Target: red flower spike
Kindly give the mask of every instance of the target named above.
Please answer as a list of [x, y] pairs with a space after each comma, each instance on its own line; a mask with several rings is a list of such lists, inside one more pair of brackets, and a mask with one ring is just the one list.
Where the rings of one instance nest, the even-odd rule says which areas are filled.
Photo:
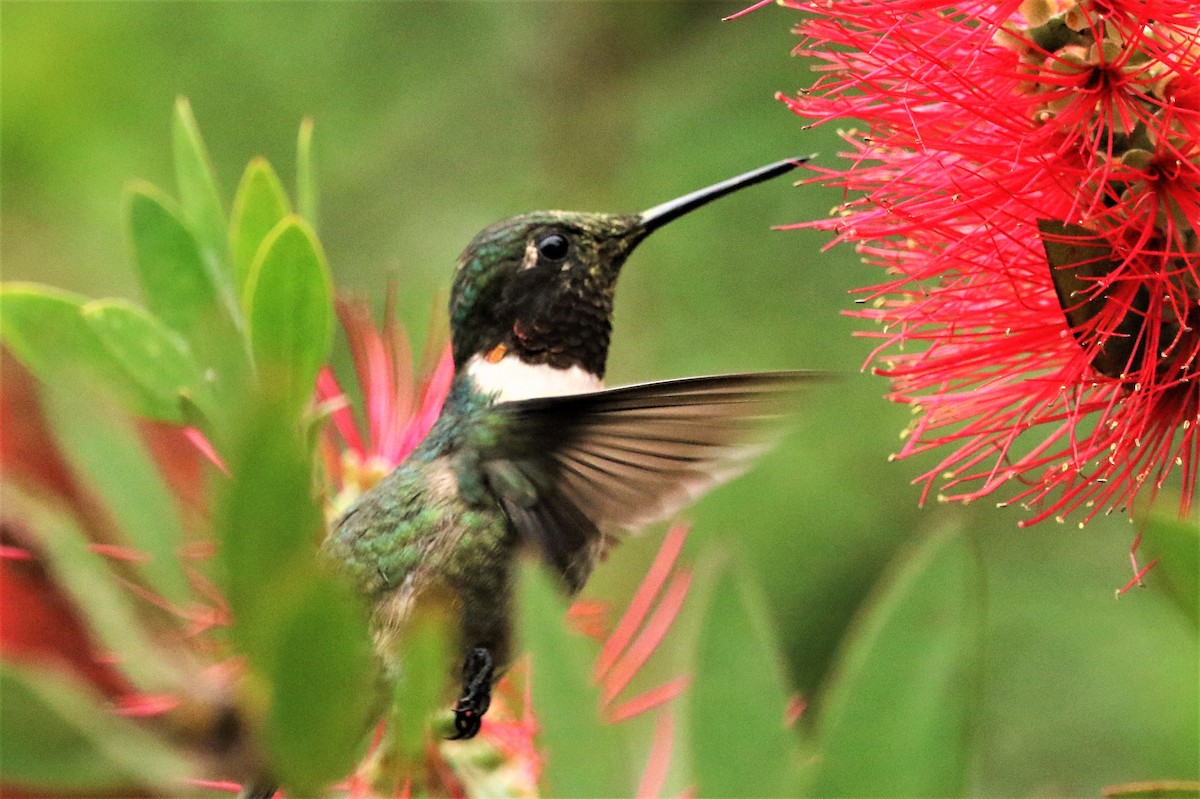
[[654, 598], [660, 591], [673, 569], [687, 537], [688, 527], [684, 525], [675, 525], [668, 532], [654, 560], [617, 625], [603, 645], [593, 670], [593, 678], [601, 681], [631, 641], [648, 613]]
[[615, 663], [602, 683], [602, 701], [610, 704], [628, 684], [657, 648], [678, 614], [691, 583], [691, 572], [680, 571], [673, 576], [658, 605], [646, 623], [642, 631]]
[[647, 691], [612, 708], [607, 713], [605, 718], [612, 723], [619, 723], [666, 704], [684, 692], [691, 685], [691, 678], [687, 675], [682, 675], [672, 679], [665, 683]]
[[807, 702], [803, 695], [797, 694], [790, 698], [785, 712], [784, 723], [787, 728], [793, 728], [802, 716], [807, 708]]
[[597, 641], [603, 641], [607, 634], [608, 603], [597, 600], [577, 600], [569, 607], [567, 613], [567, 620], [574, 631]]
[[441, 356], [414, 389], [412, 360], [407, 337], [394, 318], [394, 288], [389, 290], [384, 326], [379, 330], [373, 324], [369, 308], [365, 303], [343, 300], [337, 301], [337, 312], [350, 347], [357, 381], [364, 401], [365, 432], [360, 433], [354, 414], [331, 370], [326, 366], [318, 375], [315, 398], [328, 412], [333, 423], [322, 444], [328, 474], [341, 491], [334, 510], [339, 510], [397, 466], [429, 431], [439, 414], [453, 378], [454, 369], [449, 344], [441, 348]]
[[[0, 653], [8, 660], [30, 662], [52, 662], [67, 667], [109, 697], [120, 697], [131, 689], [129, 684], [116, 668], [104, 659], [96, 648], [83, 620], [74, 607], [40, 563], [28, 552], [24, 558], [0, 558]], [[19, 551], [17, 547], [7, 546], [7, 551]]]
[[[914, 418], [896, 458], [940, 450], [941, 460], [919, 477], [923, 502], [940, 483], [939, 500], [973, 500], [1002, 491], [1032, 512], [1026, 523], [1076, 514], [1085, 522], [1099, 512], [1128, 507], [1143, 490], [1153, 497], [1172, 477], [1182, 485], [1181, 513], [1191, 505], [1200, 458], [1196, 427], [1200, 419], [1200, 244], [1200, 8], [1182, 0], [1066, 0], [971, 2], [852, 0], [838, 3], [783, 1], [805, 12], [798, 51], [821, 61], [813, 88], [785, 101], [796, 113], [820, 123], [853, 116], [866, 128], [846, 133], [848, 168], [816, 171], [816, 181], [841, 187], [848, 198], [832, 219], [814, 223], [856, 246], [866, 262], [886, 269], [886, 282], [865, 291], [856, 315], [880, 325], [865, 335], [882, 340], [868, 361], [893, 382], [889, 398], [913, 406]], [[1073, 236], [1101, 254], [1098, 260], [1056, 258]]]
[[637, 799], [654, 799], [662, 795], [668, 773], [674, 741], [674, 723], [672, 715], [668, 712], [662, 712], [656, 722], [651, 752], [636, 793]]
[[776, 0], [759, 0], [746, 8], [722, 18], [722, 21], [731, 21], [751, 13], [761, 8], [776, 2]]

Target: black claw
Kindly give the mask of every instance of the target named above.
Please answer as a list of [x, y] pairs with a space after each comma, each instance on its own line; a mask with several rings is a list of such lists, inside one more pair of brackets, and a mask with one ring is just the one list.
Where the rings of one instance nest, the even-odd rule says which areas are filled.
[[450, 736], [450, 740], [463, 740], [472, 738], [479, 732], [483, 716], [490, 705], [492, 679], [494, 671], [494, 663], [490, 651], [483, 647], [475, 647], [465, 660], [463, 672], [463, 689], [460, 697], [454, 706], [456, 735]]

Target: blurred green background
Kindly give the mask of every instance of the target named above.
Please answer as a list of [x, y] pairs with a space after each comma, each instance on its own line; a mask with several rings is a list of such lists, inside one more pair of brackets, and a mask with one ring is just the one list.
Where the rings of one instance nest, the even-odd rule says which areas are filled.
[[[719, 22], [741, 4], [704, 2], [274, 3], [9, 2], [0, 3], [0, 206], [3, 279], [47, 282], [94, 296], [135, 296], [121, 203], [122, 184], [140, 177], [172, 190], [168, 125], [175, 96], [190, 97], [228, 202], [247, 159], [264, 154], [286, 180], [293, 172], [295, 130], [302, 116], [315, 118], [322, 235], [340, 290], [381, 300], [387, 279], [398, 280], [402, 317], [419, 340], [436, 299], [444, 297], [456, 255], [478, 229], [498, 218], [535, 208], [634, 211], [778, 158], [820, 151], [822, 164], [834, 164], [839, 146], [833, 126], [810, 130], [772, 97], [811, 84], [809, 64], [792, 56], [794, 13], [772, 6], [733, 23]], [[972, 793], [981, 796], [1095, 795], [1107, 783], [1200, 776], [1197, 642], [1195, 628], [1151, 585], [1116, 601], [1112, 595], [1128, 578], [1132, 526], [1115, 515], [1080, 530], [1074, 524], [1018, 529], [1020, 510], [978, 505], [917, 507], [918, 491], [908, 482], [932, 462], [887, 463], [909, 411], [883, 401], [886, 382], [858, 371], [872, 344], [852, 334], [863, 325], [841, 314], [854, 306], [848, 291], [879, 279], [845, 248], [822, 253], [827, 235], [769, 228], [823, 216], [841, 197], [781, 180], [732, 196], [661, 231], [640, 248], [622, 275], [609, 368], [610, 384], [710, 372], [784, 368], [826, 369], [838, 376], [810, 393], [800, 429], [751, 473], [690, 509], [692, 554], [715, 542], [728, 547], [763, 586], [796, 690], [814, 698], [847, 625], [898, 547], [933, 528], [965, 529], [987, 568], [986, 678], [978, 721]], [[659, 543], [654, 534], [617, 548], [588, 591], [624, 603]]]

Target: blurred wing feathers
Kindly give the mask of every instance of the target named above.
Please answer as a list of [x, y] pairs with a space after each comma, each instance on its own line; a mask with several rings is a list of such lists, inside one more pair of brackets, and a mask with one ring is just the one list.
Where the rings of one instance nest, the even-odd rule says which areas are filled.
[[616, 526], [632, 530], [669, 517], [713, 487], [747, 470], [753, 458], [766, 450], [774, 440], [770, 422], [783, 416], [801, 386], [817, 378], [811, 373], [789, 372], [714, 376], [649, 383], [584, 394], [502, 403], [494, 410], [504, 414], [504, 458], [492, 468], [517, 469], [536, 489], [537, 501], [523, 508], [498, 491], [513, 524], [558, 566], [577, 561], [587, 547], [601, 547], [600, 529]]

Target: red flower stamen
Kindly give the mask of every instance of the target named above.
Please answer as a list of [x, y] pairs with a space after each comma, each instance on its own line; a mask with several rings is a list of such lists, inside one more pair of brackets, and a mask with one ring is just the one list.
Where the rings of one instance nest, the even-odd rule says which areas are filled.
[[888, 271], [886, 282], [865, 291], [856, 315], [880, 325], [867, 335], [882, 340], [868, 360], [893, 383], [889, 398], [913, 406], [915, 416], [896, 458], [943, 450], [939, 462], [920, 476], [922, 502], [940, 485], [939, 499], [969, 501], [1009, 488], [1009, 498], [1033, 511], [1028, 522], [1125, 508], [1144, 490], [1152, 496], [1178, 474], [1184, 513], [1192, 502], [1200, 449], [1195, 430], [1200, 414], [1195, 365], [1200, 355], [1200, 72], [1200, 10], [1180, 0], [1046, 0], [1042, 2], [961, 2], [852, 0], [845, 3], [787, 2], [810, 13], [797, 29], [805, 39], [798, 51], [822, 61], [814, 87], [785, 101], [795, 112], [820, 122], [855, 116], [867, 129], [847, 132], [847, 170], [815, 170], [819, 181], [842, 187], [848, 198], [832, 220], [815, 223], [857, 246], [865, 261]]

